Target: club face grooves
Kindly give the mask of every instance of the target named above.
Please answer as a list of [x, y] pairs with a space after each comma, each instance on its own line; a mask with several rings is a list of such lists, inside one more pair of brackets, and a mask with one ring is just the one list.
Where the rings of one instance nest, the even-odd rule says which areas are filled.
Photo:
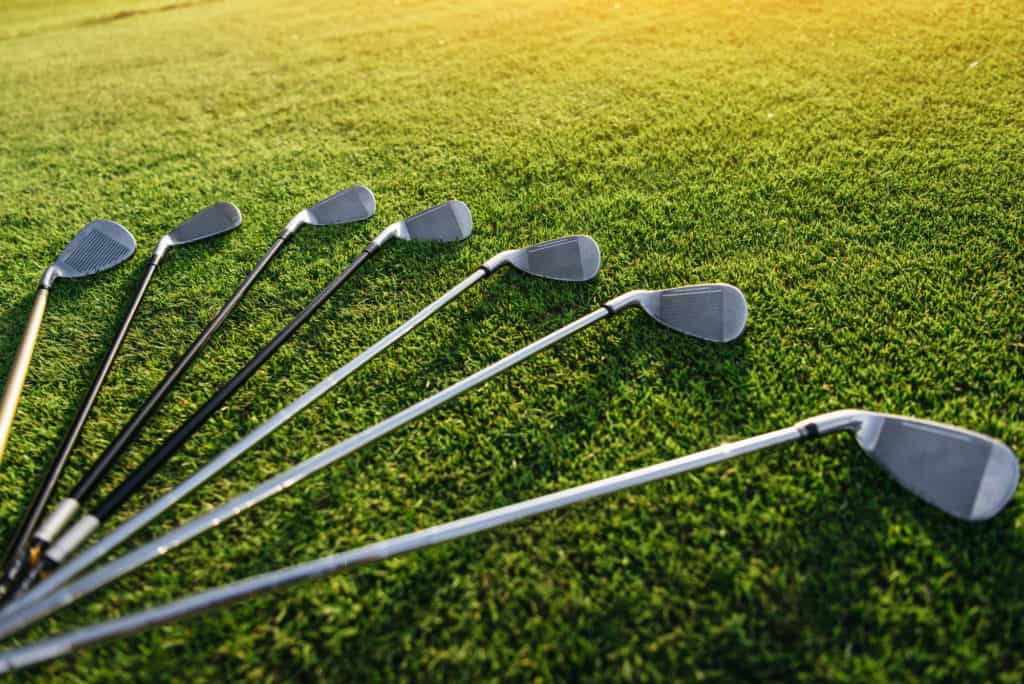
[[596, 242], [588, 236], [571, 236], [566, 238], [550, 241], [525, 249], [527, 266], [524, 270], [532, 274], [555, 280], [580, 282], [592, 279], [599, 270], [601, 262], [600, 250]]
[[129, 231], [118, 224], [108, 220], [98, 220], [90, 223], [76, 235], [54, 262], [54, 267], [60, 277], [76, 278], [94, 274], [111, 268], [121, 263], [134, 253], [136, 246], [135, 240]]
[[643, 293], [640, 298], [640, 306], [653, 318], [670, 329], [701, 339], [714, 342], [729, 342], [739, 337], [744, 332], [747, 316], [747, 305], [742, 292], [732, 285], [717, 283], [684, 287]]
[[529, 275], [557, 281], [578, 282], [590, 280], [595, 277], [601, 267], [601, 255], [599, 246], [591, 237], [584, 235], [576, 235], [551, 240], [501, 254], [488, 262], [485, 267], [492, 269], [506, 263]]
[[866, 413], [856, 434], [857, 440], [863, 450], [895, 480], [920, 498], [950, 515], [963, 520], [976, 521], [989, 519], [1005, 506], [1012, 497], [1019, 482], [1019, 461], [1005, 444], [982, 434], [943, 424], [891, 415]]
[[356, 185], [340, 191], [305, 210], [305, 222], [314, 225], [336, 225], [356, 222], [368, 219], [374, 215], [376, 208], [375, 197], [370, 189], [361, 185]]
[[465, 239], [471, 234], [473, 225], [471, 212], [466, 204], [457, 200], [452, 200], [420, 212], [404, 220], [399, 235], [402, 239], [417, 241], [430, 241], [451, 242]]

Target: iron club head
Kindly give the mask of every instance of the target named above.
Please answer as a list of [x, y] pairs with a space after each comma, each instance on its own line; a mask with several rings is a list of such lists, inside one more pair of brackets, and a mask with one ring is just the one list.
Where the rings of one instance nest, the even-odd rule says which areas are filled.
[[1008, 504], [1017, 488], [1020, 477], [1019, 461], [1010, 448], [1000, 441], [980, 433], [940, 423], [894, 415], [855, 410], [843, 410], [806, 421], [800, 426], [811, 435], [840, 431], [852, 432], [861, 448], [892, 477], [905, 488], [930, 504], [957, 518], [969, 521], [982, 521], [993, 517]]
[[171, 247], [180, 246], [207, 239], [230, 231], [238, 227], [242, 221], [241, 211], [234, 204], [227, 202], [217, 202], [198, 212], [161, 238], [155, 251], [155, 256], [160, 257]]
[[483, 265], [486, 270], [492, 272], [506, 265], [510, 265], [527, 274], [549, 279], [563, 281], [584, 281], [592, 279], [600, 269], [601, 257], [599, 246], [591, 237], [584, 235], [576, 235], [543, 242], [525, 248], [501, 252]]
[[395, 237], [406, 240], [419, 240], [449, 242], [463, 240], [471, 234], [473, 225], [471, 213], [467, 205], [461, 201], [453, 200], [422, 211], [395, 224]]
[[363, 185], [357, 185], [345, 189], [298, 213], [286, 226], [285, 233], [290, 234], [304, 224], [320, 226], [346, 224], [365, 220], [373, 216], [376, 210], [375, 198], [371, 190]]
[[745, 328], [747, 316], [747, 303], [741, 291], [730, 284], [715, 283], [652, 291], [640, 290], [629, 292], [606, 303], [606, 307], [614, 313], [631, 306], [639, 306], [649, 315], [663, 325], [678, 332], [709, 341], [718, 342], [729, 342], [739, 337]]
[[113, 221], [105, 220], [95, 220], [88, 224], [78, 232], [52, 265], [47, 268], [41, 279], [41, 286], [49, 288], [57, 278], [76, 278], [90, 275], [107, 270], [119, 264], [134, 254], [136, 247], [135, 239], [127, 229]]

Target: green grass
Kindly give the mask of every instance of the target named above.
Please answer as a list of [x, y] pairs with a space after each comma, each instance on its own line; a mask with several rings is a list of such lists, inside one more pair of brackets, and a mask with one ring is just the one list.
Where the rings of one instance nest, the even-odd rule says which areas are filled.
[[[540, 283], [510, 272], [484, 282], [160, 520], [164, 531], [630, 289], [726, 280], [744, 289], [751, 307], [747, 335], [735, 345], [715, 346], [681, 338], [632, 313], [595, 326], [14, 639], [9, 645], [153, 605], [214, 585], [779, 427], [829, 409], [856, 407], [915, 415], [987, 432], [1024, 451], [1024, 80], [1019, 2], [791, 2], [679, 4], [674, 2], [404, 2], [350, 9], [337, 2], [7, 1], [0, 15], [0, 365], [10, 366], [40, 273], [78, 227], [97, 216], [117, 220], [135, 232], [141, 254], [112, 273], [55, 286], [0, 479], [0, 536], [8, 536], [120, 321], [120, 312], [158, 236], [211, 201], [233, 200], [246, 216], [242, 229], [211, 243], [180, 249], [161, 267], [64, 479], [65, 488], [98, 455], [295, 212], [350, 183], [366, 183], [376, 192], [380, 213], [367, 225], [304, 230], [274, 263], [128, 453], [124, 466], [140, 461], [232, 374], [388, 222], [454, 196], [474, 209], [475, 234], [459, 246], [395, 244], [366, 267], [188, 445], [130, 509], [152, 499], [501, 250], [576, 232], [591, 233], [602, 245], [605, 267], [593, 284]], [[1019, 502], [983, 526], [959, 523], [913, 498], [864, 458], [849, 437], [837, 437], [746, 458], [106, 644], [31, 671], [42, 681], [437, 680], [1022, 681], [1024, 514]]]

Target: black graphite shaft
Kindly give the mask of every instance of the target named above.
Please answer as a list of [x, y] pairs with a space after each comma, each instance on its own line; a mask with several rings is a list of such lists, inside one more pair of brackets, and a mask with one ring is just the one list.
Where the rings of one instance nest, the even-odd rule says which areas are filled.
[[126, 448], [139, 432], [189, 366], [193, 363], [274, 257], [279, 253], [286, 241], [286, 236], [281, 236], [276, 239], [253, 270], [248, 274], [236, 291], [158, 386], [89, 471], [74, 488], [70, 497], [82, 504], [96, 488]]
[[19, 531], [7, 548], [4, 574], [0, 581], [0, 596], [5, 595], [10, 585], [17, 580], [24, 568], [33, 533], [44, 513], [48, 502], [54, 491], [71, 453], [77, 445], [86, 421], [95, 403], [101, 388], [126, 337], [129, 329], [160, 261], [159, 257], [154, 255], [149, 262], [111, 345], [105, 356], [79, 409], [55, 456], [51, 461], [41, 483], [20, 522]]
[[371, 243], [361, 253], [265, 346], [253, 356], [249, 362], [153, 453], [142, 463], [109, 495], [94, 509], [93, 514], [99, 521], [107, 520], [175, 453], [179, 450], [188, 439], [323, 305], [379, 248], [375, 243]]

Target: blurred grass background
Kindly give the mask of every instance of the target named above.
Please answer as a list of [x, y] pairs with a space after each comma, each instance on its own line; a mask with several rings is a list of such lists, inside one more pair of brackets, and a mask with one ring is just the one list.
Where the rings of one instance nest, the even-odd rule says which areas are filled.
[[[632, 313], [590, 329], [20, 636], [11, 645], [172, 599], [199, 589], [776, 428], [830, 409], [854, 407], [914, 415], [983, 431], [1024, 450], [1024, 267], [1024, 34], [1018, 2], [662, 2], [590, 1], [326, 3], [6, 0], [0, 17], [0, 365], [12, 361], [40, 274], [78, 227], [99, 216], [122, 222], [139, 239], [139, 256], [111, 273], [55, 286], [0, 479], [0, 535], [9, 535], [117, 327], [121, 311], [158, 237], [207, 203], [229, 199], [244, 211], [243, 228], [213, 242], [177, 250], [160, 269], [64, 479], [68, 486], [113, 437], [295, 212], [351, 183], [365, 183], [376, 192], [380, 213], [367, 225], [303, 230], [272, 266], [143, 434], [124, 464], [139, 462], [230, 376], [387, 223], [451, 197], [465, 200], [475, 213], [475, 234], [459, 246], [396, 244], [373, 261], [210, 422], [129, 509], [152, 499], [501, 250], [571, 233], [588, 232], [603, 246], [604, 270], [590, 285], [551, 284], [508, 273], [484, 282], [162, 519], [156, 535], [629, 290], [724, 280], [743, 288], [750, 304], [749, 332], [737, 343], [722, 347], [684, 339]], [[47, 681], [486, 680], [1022, 681], [1024, 515], [1017, 501], [990, 523], [971, 526], [946, 517], [899, 489], [843, 436], [747, 458], [117, 641], [21, 675]]]

